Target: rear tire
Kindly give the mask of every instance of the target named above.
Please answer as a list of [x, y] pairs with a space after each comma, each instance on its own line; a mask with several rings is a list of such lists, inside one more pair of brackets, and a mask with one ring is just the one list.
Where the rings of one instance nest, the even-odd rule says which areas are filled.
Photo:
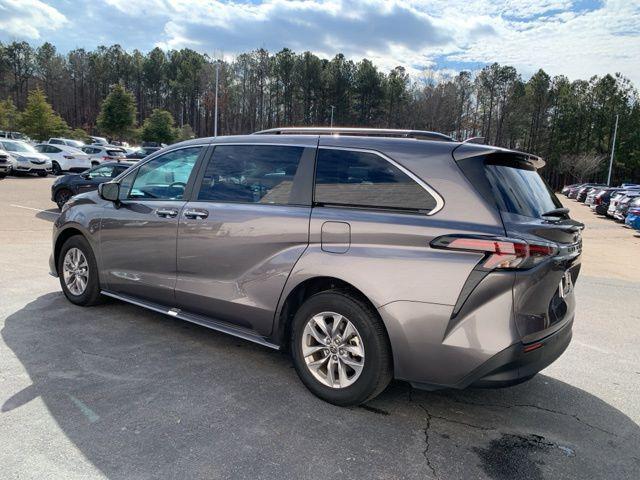
[[45, 177], [49, 174], [45, 171], [38, 171], [37, 174], [40, 177]]
[[101, 303], [97, 264], [91, 247], [86, 239], [81, 235], [75, 235], [66, 240], [61, 249], [58, 259], [57, 270], [63, 292], [69, 301], [79, 306], [89, 306]]
[[[349, 406], [361, 404], [375, 397], [385, 389], [392, 378], [392, 360], [390, 344], [383, 324], [377, 312], [370, 305], [351, 293], [340, 290], [331, 290], [312, 295], [298, 310], [293, 320], [291, 340], [291, 349], [294, 365], [301, 380], [310, 391], [327, 402], [341, 406]], [[326, 326], [329, 336], [323, 337], [319, 322]], [[307, 364], [323, 365], [316, 368]], [[334, 336], [334, 327], [337, 323], [337, 328]], [[330, 375], [328, 365], [332, 365]]]

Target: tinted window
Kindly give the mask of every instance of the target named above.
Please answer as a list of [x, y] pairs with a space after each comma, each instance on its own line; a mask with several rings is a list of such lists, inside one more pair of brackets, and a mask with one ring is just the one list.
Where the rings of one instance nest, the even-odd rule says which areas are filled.
[[220, 145], [215, 148], [212, 158], [207, 167], [198, 195], [198, 200], [225, 202], [259, 203], [266, 204], [285, 204], [289, 203], [294, 178], [304, 147], [273, 146], [267, 145]]
[[169, 152], [143, 165], [137, 170], [137, 174], [130, 191], [129, 198], [136, 199], [153, 199], [176, 200], [183, 198], [186, 186], [202, 147], [192, 147]]
[[90, 178], [111, 178], [113, 173], [114, 167], [112, 166], [100, 166], [90, 171], [88, 174]]
[[62, 140], [56, 139], [52, 139], [48, 142], [51, 144], [63, 144], [64, 142]]
[[327, 149], [320, 149], [317, 158], [315, 189], [315, 202], [322, 204], [424, 211], [432, 210], [436, 205], [436, 201], [426, 190], [393, 164], [376, 154], [354, 151]]
[[129, 168], [129, 166], [125, 165], [120, 165], [115, 167], [113, 172], [112, 176], [115, 177], [119, 175], [123, 172]]
[[539, 218], [544, 213], [563, 206], [534, 167], [525, 162], [504, 161], [488, 159], [485, 163], [485, 172], [490, 184], [496, 201], [500, 210], [525, 216]]
[[111, 149], [106, 151], [107, 153], [107, 155], [115, 157], [124, 156], [125, 152], [123, 150], [115, 149]]

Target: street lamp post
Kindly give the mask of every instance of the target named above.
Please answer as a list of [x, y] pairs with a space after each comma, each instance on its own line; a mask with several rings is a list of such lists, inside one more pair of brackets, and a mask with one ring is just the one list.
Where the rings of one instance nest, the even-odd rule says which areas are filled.
[[214, 114], [214, 137], [217, 137], [218, 123], [218, 95], [219, 73], [219, 60], [216, 60], [215, 79], [215, 91]]
[[620, 115], [616, 114], [616, 118], [613, 137], [612, 146], [610, 157], [610, 161], [607, 182], [607, 186], [610, 186], [611, 179], [612, 173], [612, 168], [615, 149], [617, 133], [618, 124], [619, 116]]

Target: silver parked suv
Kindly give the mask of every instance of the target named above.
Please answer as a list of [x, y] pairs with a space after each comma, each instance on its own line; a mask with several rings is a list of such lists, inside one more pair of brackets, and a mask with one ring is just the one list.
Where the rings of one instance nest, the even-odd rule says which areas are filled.
[[79, 305], [93, 305], [103, 294], [277, 349], [289, 349], [301, 380], [316, 395], [338, 405], [360, 404], [380, 393], [394, 377], [420, 388], [463, 388], [470, 385], [503, 386], [527, 380], [556, 359], [570, 342], [575, 307], [573, 289], [580, 268], [581, 224], [572, 220], [535, 170], [545, 163], [532, 155], [490, 146], [455, 142], [442, 134], [418, 131], [351, 129], [290, 129], [272, 130], [253, 135], [195, 139], [162, 149], [94, 191], [72, 197], [55, 223], [51, 267], [69, 301]]

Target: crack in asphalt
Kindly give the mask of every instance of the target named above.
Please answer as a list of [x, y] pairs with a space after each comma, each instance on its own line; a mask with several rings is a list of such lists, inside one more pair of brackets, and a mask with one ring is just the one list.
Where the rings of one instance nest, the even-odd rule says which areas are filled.
[[506, 409], [517, 408], [530, 408], [559, 415], [570, 417], [582, 424], [592, 429], [597, 430], [615, 437], [619, 437], [615, 433], [598, 426], [590, 424], [579, 417], [578, 415], [564, 412], [533, 404], [517, 404], [509, 405], [497, 403], [481, 403], [466, 401], [455, 398], [448, 398], [448, 400], [452, 400], [457, 403], [488, 408], [502, 408]]
[[430, 436], [431, 420], [432, 416], [426, 408], [422, 405], [418, 403], [419, 407], [425, 412], [426, 416], [426, 425], [423, 430], [425, 438], [425, 447], [423, 451], [423, 455], [425, 458], [427, 465], [433, 474], [433, 476], [437, 479], [439, 478], [434, 466], [433, 465], [429, 456], [430, 444]]
[[76, 347], [76, 349], [80, 352], [85, 355], [98, 357], [100, 358], [104, 358], [117, 361], [120, 361], [120, 359], [110, 356], [102, 354], [95, 353], [86, 351], [80, 348]]

